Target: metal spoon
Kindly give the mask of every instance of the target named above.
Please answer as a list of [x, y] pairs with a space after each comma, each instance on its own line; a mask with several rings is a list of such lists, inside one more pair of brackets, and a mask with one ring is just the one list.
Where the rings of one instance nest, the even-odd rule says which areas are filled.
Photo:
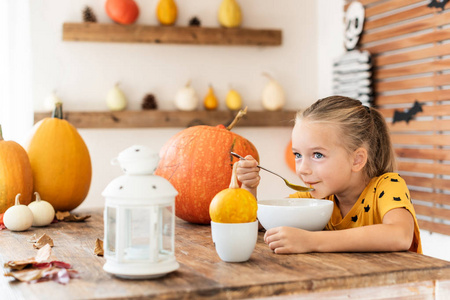
[[[257, 167], [275, 175], [279, 177], [284, 180], [286, 185], [292, 189], [304, 192], [313, 191], [314, 189], [302, 186], [292, 184], [287, 180], [278, 174], [263, 167], [259, 165], [257, 165]], [[245, 158], [233, 152], [230, 152], [232, 155], [240, 159], [245, 160]]]

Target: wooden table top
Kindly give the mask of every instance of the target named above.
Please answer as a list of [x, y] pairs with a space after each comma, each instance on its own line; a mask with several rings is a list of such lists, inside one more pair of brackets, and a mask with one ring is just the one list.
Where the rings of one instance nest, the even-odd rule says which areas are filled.
[[[103, 271], [104, 258], [96, 256], [93, 252], [96, 238], [103, 239], [103, 221], [101, 209], [77, 211], [78, 213], [91, 214], [92, 218], [80, 223], [61, 222], [42, 228], [33, 228], [24, 232], [0, 231], [0, 261], [2, 265], [8, 261], [34, 257], [37, 250], [27, 241], [31, 235], [47, 233], [54, 241], [51, 258], [70, 263], [80, 274], [80, 278], [71, 280], [68, 284], [64, 285], [52, 281], [29, 284], [16, 281], [9, 277], [0, 276], [0, 298], [5, 300], [14, 299], [138, 299], [147, 298], [170, 299], [232, 299], [259, 298], [302, 293], [305, 297], [314, 293], [342, 290], [386, 286], [406, 286], [410, 291], [421, 282], [427, 282], [429, 287], [439, 281], [446, 282], [450, 292], [450, 262], [410, 252], [375, 253], [319, 253], [288, 255], [276, 255], [263, 242], [263, 232], [259, 234], [257, 245], [249, 261], [242, 263], [228, 263], [221, 261], [216, 252], [211, 237], [210, 226], [191, 224], [178, 219], [176, 225], [176, 259], [181, 264], [178, 270], [158, 279], [140, 280], [128, 280], [115, 277]], [[427, 291], [434, 294], [434, 289]]]

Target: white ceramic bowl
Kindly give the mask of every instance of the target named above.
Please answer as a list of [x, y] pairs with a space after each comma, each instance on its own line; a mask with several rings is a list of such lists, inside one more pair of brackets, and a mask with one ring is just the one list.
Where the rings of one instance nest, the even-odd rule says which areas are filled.
[[267, 230], [275, 227], [284, 226], [293, 227], [313, 231], [321, 231], [326, 225], [331, 217], [334, 205], [332, 201], [327, 200], [304, 198], [284, 198], [286, 199], [266, 200], [258, 200], [258, 206], [257, 217], [262, 226]]
[[212, 237], [217, 253], [222, 260], [226, 262], [244, 262], [248, 260], [254, 250], [257, 241], [258, 233], [258, 221], [246, 223], [218, 223], [211, 221], [211, 229]]

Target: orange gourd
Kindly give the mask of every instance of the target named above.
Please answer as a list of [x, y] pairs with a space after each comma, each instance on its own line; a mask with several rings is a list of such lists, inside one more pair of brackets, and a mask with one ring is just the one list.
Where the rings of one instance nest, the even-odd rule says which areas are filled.
[[233, 122], [226, 128], [222, 124], [215, 127], [202, 125], [190, 127], [179, 132], [165, 143], [160, 152], [160, 161], [155, 174], [168, 179], [178, 192], [175, 202], [175, 214], [180, 218], [191, 223], [210, 224], [209, 206], [214, 196], [229, 185], [229, 180], [232, 174], [232, 166], [236, 159], [229, 153], [232, 151], [244, 156], [251, 155], [259, 162], [259, 156], [257, 150], [253, 144], [243, 137], [230, 131], [237, 122], [247, 111], [240, 111]]
[[27, 150], [30, 161], [34, 179], [34, 190], [38, 192], [42, 198], [49, 202], [53, 206], [56, 211], [69, 211], [79, 206], [87, 196], [90, 186], [92, 174], [91, 160], [87, 146], [73, 125], [63, 119], [62, 112], [62, 103], [57, 103], [55, 110], [51, 118], [46, 118], [35, 124], [32, 135], [27, 147]]
[[134, 0], [107, 0], [105, 3], [105, 9], [108, 16], [114, 21], [120, 24], [127, 25], [134, 23], [137, 19], [139, 15], [139, 8]]
[[18, 193], [22, 194], [21, 203], [27, 205], [31, 202], [33, 189], [33, 177], [30, 162], [27, 154], [24, 148], [14, 141], [6, 141], [3, 139], [1, 125], [0, 126], [0, 214], [4, 213], [7, 209], [15, 204], [15, 198]]
[[176, 4], [174, 0], [159, 0], [156, 11], [156, 15], [158, 20], [161, 25], [173, 25], [176, 21], [178, 14], [178, 9]]
[[257, 215], [257, 201], [253, 194], [246, 190], [239, 187], [236, 173], [237, 163], [234, 163], [233, 167], [232, 176], [229, 188], [220, 191], [212, 200], [210, 204], [209, 211], [212, 222], [223, 223], [242, 223], [255, 222]]
[[292, 148], [292, 141], [291, 139], [285, 149], [285, 161], [289, 168], [290, 169], [295, 173], [296, 172], [295, 161], [295, 156], [293, 155]]

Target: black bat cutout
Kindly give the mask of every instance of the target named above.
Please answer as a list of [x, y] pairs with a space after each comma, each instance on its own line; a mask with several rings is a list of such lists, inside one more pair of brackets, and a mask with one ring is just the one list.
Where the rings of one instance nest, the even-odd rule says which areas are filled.
[[444, 10], [445, 5], [447, 4], [449, 0], [432, 0], [427, 6], [431, 8], [432, 7], [441, 8], [441, 10]]
[[424, 105], [420, 103], [416, 100], [413, 105], [409, 110], [405, 111], [399, 111], [395, 110], [394, 113], [393, 120], [393, 124], [397, 122], [404, 121], [406, 121], [406, 123], [409, 123], [418, 112], [422, 112], [423, 111], [422, 106]]

